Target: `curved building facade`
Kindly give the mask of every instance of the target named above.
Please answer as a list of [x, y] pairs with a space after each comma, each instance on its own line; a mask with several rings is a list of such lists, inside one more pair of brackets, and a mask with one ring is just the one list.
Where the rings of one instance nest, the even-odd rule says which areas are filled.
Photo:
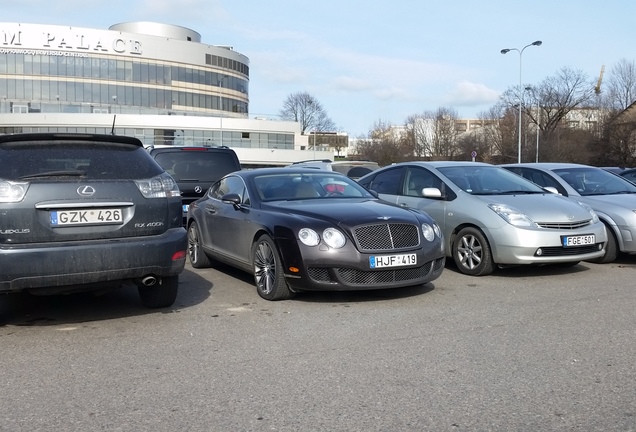
[[[29, 132], [62, 132], [113, 133], [137, 136], [147, 145], [225, 145], [234, 148], [246, 164], [252, 156], [268, 165], [270, 161], [259, 154], [267, 150], [280, 150], [277, 165], [305, 157], [296, 153], [307, 148], [307, 138], [301, 135], [298, 123], [259, 118], [251, 119], [249, 113], [249, 59], [230, 47], [203, 44], [199, 33], [183, 27], [149, 22], [132, 22], [112, 25], [108, 30], [34, 24], [0, 23], [0, 133]], [[284, 150], [294, 152], [281, 159]], [[323, 158], [326, 152], [319, 152]]]

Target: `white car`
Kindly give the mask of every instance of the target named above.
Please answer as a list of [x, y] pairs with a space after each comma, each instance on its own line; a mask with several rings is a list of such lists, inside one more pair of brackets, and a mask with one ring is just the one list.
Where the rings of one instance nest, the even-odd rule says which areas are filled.
[[452, 257], [461, 273], [478, 276], [490, 274], [498, 266], [529, 264], [554, 264], [568, 266], [602, 257], [607, 236], [605, 228], [594, 211], [590, 207], [555, 193], [551, 193], [531, 182], [500, 167], [484, 163], [450, 162], [408, 162], [391, 165], [372, 172], [358, 180], [361, 185], [378, 194], [381, 199], [407, 207], [416, 208], [426, 212], [435, 219], [442, 229], [446, 244], [447, 257]]
[[311, 160], [295, 162], [287, 167], [294, 168], [298, 168], [302, 167], [334, 171], [341, 173], [355, 180], [381, 167], [376, 162], [355, 160], [344, 160], [332, 161], [328, 159], [324, 160]]
[[525, 163], [521, 164], [507, 164], [501, 166], [541, 186], [550, 186], [555, 188], [560, 194], [577, 200], [590, 206], [597, 214], [608, 230], [608, 239], [604, 256], [594, 261], [600, 263], [607, 263], [615, 261], [619, 252], [630, 254], [636, 254], [636, 185], [622, 177], [601, 168], [585, 165], [566, 163]]

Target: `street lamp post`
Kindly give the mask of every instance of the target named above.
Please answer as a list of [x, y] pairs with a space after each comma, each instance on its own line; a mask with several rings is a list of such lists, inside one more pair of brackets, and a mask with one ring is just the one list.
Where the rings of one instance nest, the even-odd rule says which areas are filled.
[[531, 91], [533, 95], [536, 100], [536, 109], [537, 113], [536, 128], [536, 151], [535, 162], [539, 163], [539, 149], [540, 117], [541, 119], [540, 104], [539, 98], [538, 96], [532, 87], [526, 87], [525, 90]]
[[523, 95], [522, 80], [522, 56], [523, 52], [527, 47], [534, 46], [540, 46], [542, 43], [542, 41], [536, 41], [523, 47], [521, 50], [516, 48], [504, 49], [500, 50], [501, 54], [506, 54], [511, 51], [517, 51], [519, 54], [519, 116], [518, 123], [519, 121], [518, 142], [518, 163], [521, 163], [521, 142], [522, 104]]
[[314, 128], [310, 128], [305, 130], [305, 133], [308, 137], [308, 145], [309, 143], [309, 134], [312, 133], [313, 133], [314, 137], [313, 142], [313, 159], [316, 159], [316, 129]]

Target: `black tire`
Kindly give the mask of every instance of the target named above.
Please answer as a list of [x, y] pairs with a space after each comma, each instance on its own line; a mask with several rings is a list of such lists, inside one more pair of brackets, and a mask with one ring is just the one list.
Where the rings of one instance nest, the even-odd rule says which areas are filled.
[[178, 285], [179, 275], [160, 278], [158, 280], [154, 285], [150, 286], [139, 285], [138, 288], [139, 294], [142, 304], [146, 307], [151, 309], [168, 307], [173, 305], [176, 299], [178, 291]]
[[267, 235], [263, 235], [253, 244], [251, 253], [254, 272], [254, 278], [258, 294], [264, 299], [272, 301], [292, 298], [295, 294], [289, 289], [284, 276], [284, 271], [282, 267], [280, 256], [272, 239]]
[[201, 244], [198, 227], [196, 222], [192, 222], [188, 229], [188, 255], [191, 265], [195, 268], [205, 268], [211, 266], [211, 262], [209, 258], [203, 250]]
[[491, 274], [494, 271], [495, 265], [489, 245], [485, 237], [481, 231], [472, 227], [468, 227], [463, 229], [458, 233], [452, 246], [453, 259], [459, 271], [465, 274], [475, 276], [482, 276]]
[[593, 259], [588, 261], [590, 262], [600, 264], [604, 264], [614, 262], [617, 258], [619, 253], [617, 240], [612, 229], [606, 225], [607, 241], [604, 250], [605, 250], [605, 254], [598, 258]]

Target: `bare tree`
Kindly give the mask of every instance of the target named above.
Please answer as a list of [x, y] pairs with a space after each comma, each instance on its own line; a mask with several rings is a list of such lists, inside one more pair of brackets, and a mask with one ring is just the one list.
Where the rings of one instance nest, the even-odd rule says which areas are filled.
[[301, 130], [301, 134], [305, 134], [305, 132], [311, 130], [315, 133], [316, 132], [336, 131], [336, 127], [334, 123], [328, 116], [326, 111], [316, 98], [306, 92], [297, 92], [289, 95], [284, 102], [279, 114], [282, 119], [295, 121], [300, 123]]
[[516, 110], [507, 106], [502, 103], [498, 103], [488, 110], [477, 115], [481, 123], [481, 127], [475, 130], [470, 132], [469, 136], [472, 137], [473, 148], [477, 153], [480, 160], [493, 163], [509, 163], [517, 160], [516, 124]]
[[458, 114], [453, 108], [441, 107], [434, 111], [428, 111], [421, 114], [408, 117], [405, 126], [407, 132], [406, 136], [413, 155], [418, 158], [424, 158], [451, 159], [455, 157], [458, 151], [458, 139], [459, 133], [456, 127], [456, 123], [458, 119]]
[[407, 144], [410, 148], [414, 156], [419, 159], [429, 157], [433, 154], [433, 129], [432, 120], [434, 116], [432, 112], [425, 112], [421, 114], [409, 116], [405, 122], [406, 136], [408, 141]]
[[525, 103], [523, 94], [519, 94], [519, 88], [517, 87], [507, 90], [502, 96], [503, 103], [511, 108], [518, 109], [518, 104], [522, 102], [522, 117], [520, 121], [524, 124], [533, 123], [539, 126], [542, 144], [542, 160], [556, 160], [557, 155], [561, 155], [568, 151], [577, 152], [576, 142], [569, 142], [565, 139], [568, 134], [564, 134], [562, 128], [567, 126], [564, 121], [570, 112], [575, 109], [592, 107], [596, 105], [594, 97], [595, 82], [591, 81], [585, 73], [564, 67], [553, 76], [545, 78], [539, 85], [532, 87], [534, 91], [534, 97], [538, 99], [540, 107], [538, 112], [533, 102]]
[[457, 111], [451, 108], [443, 107], [439, 107], [435, 114], [434, 142], [433, 149], [434, 156], [446, 159], [453, 159], [458, 152], [458, 132], [456, 127], [456, 123], [459, 117]]
[[610, 108], [621, 111], [625, 109], [636, 100], [636, 62], [622, 59], [611, 68], [607, 81], [607, 90], [604, 98]]
[[406, 145], [406, 141], [403, 134], [400, 134], [394, 126], [387, 122], [379, 120], [373, 126], [368, 135], [368, 138], [359, 140], [355, 150], [356, 157], [377, 162], [381, 166], [388, 165], [392, 163], [412, 159], [412, 154], [411, 149]]

